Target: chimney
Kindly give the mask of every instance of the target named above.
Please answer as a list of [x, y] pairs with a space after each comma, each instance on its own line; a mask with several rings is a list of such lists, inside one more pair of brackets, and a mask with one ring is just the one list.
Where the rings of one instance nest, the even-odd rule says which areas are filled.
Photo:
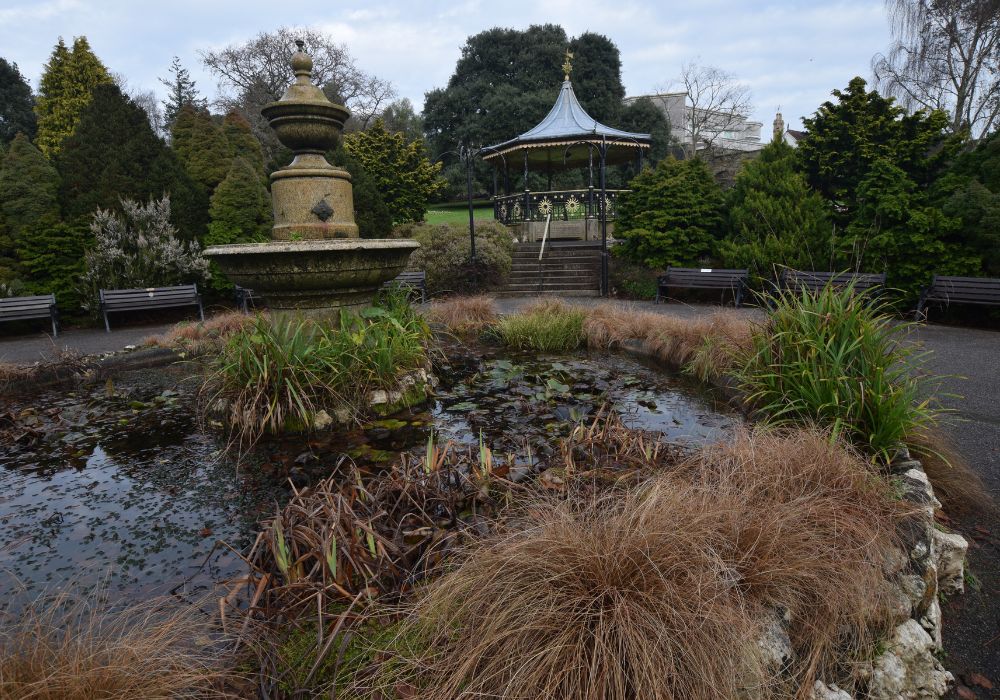
[[773, 124], [773, 137], [775, 140], [782, 139], [785, 132], [785, 125], [781, 113], [777, 111]]

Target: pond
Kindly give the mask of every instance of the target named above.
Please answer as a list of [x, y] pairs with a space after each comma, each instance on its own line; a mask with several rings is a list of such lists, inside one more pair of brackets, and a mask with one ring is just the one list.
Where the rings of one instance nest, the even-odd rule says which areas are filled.
[[426, 406], [348, 430], [333, 430], [307, 439], [299, 436], [261, 443], [238, 464], [217, 429], [198, 420], [196, 371], [191, 364], [124, 372], [108, 382], [0, 399], [0, 584], [9, 591], [4, 605], [15, 606], [46, 588], [71, 580], [85, 586], [102, 583], [121, 596], [138, 600], [164, 594], [198, 598], [212, 592], [216, 583], [241, 575], [244, 569], [237, 551], [252, 542], [261, 518], [276, 511], [290, 496], [289, 480], [301, 486], [332, 473], [346, 457], [375, 472], [405, 450], [423, 448], [431, 431], [437, 441], [472, 448], [484, 441], [501, 463], [508, 460], [529, 471], [576, 423], [590, 421], [600, 409], [617, 411], [628, 426], [664, 433], [671, 440], [696, 444], [717, 439], [739, 420], [687, 383], [628, 356], [603, 354], [539, 357], [465, 348], [439, 358], [434, 369], [441, 382], [435, 399]]

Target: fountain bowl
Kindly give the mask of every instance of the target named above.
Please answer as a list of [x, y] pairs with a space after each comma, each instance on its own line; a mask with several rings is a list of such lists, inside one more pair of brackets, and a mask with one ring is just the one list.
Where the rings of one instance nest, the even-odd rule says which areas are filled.
[[204, 251], [204, 255], [217, 263], [228, 279], [240, 286], [252, 289], [264, 299], [270, 309], [279, 313], [299, 311], [308, 316], [323, 316], [341, 309], [368, 305], [383, 284], [397, 276], [405, 268], [408, 257], [419, 245], [416, 241], [405, 239], [335, 239], [329, 240], [279, 241], [212, 246]]

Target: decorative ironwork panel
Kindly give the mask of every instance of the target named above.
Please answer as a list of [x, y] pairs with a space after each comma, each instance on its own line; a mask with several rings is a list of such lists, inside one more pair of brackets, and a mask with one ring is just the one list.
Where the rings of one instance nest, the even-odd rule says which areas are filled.
[[[494, 198], [494, 219], [506, 225], [532, 221], [545, 221], [549, 215], [555, 220], [599, 219], [601, 215], [600, 206], [601, 191], [596, 189], [587, 189], [560, 191], [519, 193]], [[614, 220], [617, 208], [618, 196], [630, 190], [606, 190], [607, 220]]]

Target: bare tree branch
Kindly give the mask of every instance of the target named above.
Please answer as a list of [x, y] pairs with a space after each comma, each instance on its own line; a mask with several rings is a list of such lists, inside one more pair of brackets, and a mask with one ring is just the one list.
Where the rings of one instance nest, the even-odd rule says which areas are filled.
[[875, 83], [882, 91], [897, 98], [907, 110], [942, 109], [951, 115], [950, 129], [954, 132], [967, 130], [974, 139], [989, 133], [1000, 118], [1000, 0], [885, 0], [894, 40], [886, 54], [878, 54], [871, 60]]
[[727, 131], [743, 127], [753, 110], [749, 88], [737, 81], [735, 76], [715, 67], [691, 62], [682, 66], [680, 81], [691, 104], [684, 123], [686, 147], [692, 157], [697, 155], [699, 148], [708, 147], [710, 152]]
[[201, 52], [200, 56], [205, 66], [217, 76], [220, 95], [216, 104], [226, 111], [235, 110], [247, 119], [270, 157], [278, 151], [277, 142], [260, 113], [263, 106], [280, 98], [292, 79], [288, 62], [295, 49], [295, 40], [302, 40], [313, 61], [313, 80], [331, 100], [346, 105], [360, 123], [366, 124], [395, 93], [391, 84], [359, 69], [345, 46], [337, 43], [328, 35], [314, 28], [281, 27], [273, 32], [263, 32], [246, 42], [216, 51]]

